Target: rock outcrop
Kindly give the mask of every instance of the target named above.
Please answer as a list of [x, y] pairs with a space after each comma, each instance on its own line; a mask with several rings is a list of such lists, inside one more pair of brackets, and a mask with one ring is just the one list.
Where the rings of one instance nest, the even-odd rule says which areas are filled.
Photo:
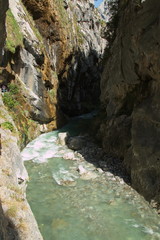
[[99, 135], [102, 140], [103, 146], [107, 152], [117, 155], [124, 159], [124, 164], [131, 176], [133, 186], [148, 200], [154, 199], [160, 202], [160, 189], [159, 185], [160, 179], [160, 166], [159, 155], [160, 143], [159, 139], [160, 129], [160, 79], [159, 71], [160, 67], [159, 55], [160, 49], [160, 23], [159, 19], [160, 3], [158, 0], [135, 1], [127, 1], [120, 1], [119, 21], [115, 39], [110, 50], [110, 56], [106, 62], [101, 84], [101, 100], [105, 114], [105, 119], [101, 125]]

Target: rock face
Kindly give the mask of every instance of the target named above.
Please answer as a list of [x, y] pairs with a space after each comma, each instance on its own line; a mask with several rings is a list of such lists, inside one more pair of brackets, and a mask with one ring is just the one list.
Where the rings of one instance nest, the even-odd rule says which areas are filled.
[[160, 142], [159, 138], [160, 130], [160, 82], [159, 80], [160, 76], [159, 72], [160, 66], [159, 56], [160, 48], [160, 35], [159, 20], [160, 2], [157, 0], [148, 0], [144, 1], [125, 1], [121, 1], [119, 17], [119, 22], [114, 42], [110, 50], [110, 57], [106, 63], [102, 78], [101, 87], [101, 100], [106, 117], [101, 125], [99, 133], [104, 147], [106, 151], [124, 158], [124, 164], [131, 176], [133, 186], [144, 195], [147, 200], [155, 199], [160, 203], [160, 190], [159, 186], [160, 178], [160, 165], [159, 156]]
[[[5, 240], [11, 240], [13, 239], [18, 240], [22, 239], [26, 240], [33, 239], [31, 240], [37, 239], [41, 240], [42, 238], [40, 233], [36, 222], [29, 206], [26, 200], [25, 191], [25, 180], [29, 177], [25, 169], [20, 156], [20, 152], [18, 148], [17, 141], [18, 136], [15, 136], [15, 131], [17, 132], [16, 128], [12, 119], [9, 115], [3, 104], [2, 97], [0, 93], [0, 114], [1, 112], [0, 121], [0, 160], [0, 183], [1, 181], [0, 190], [0, 239]], [[4, 0], [0, 0], [0, 6], [1, 10], [0, 15], [0, 33], [1, 37], [0, 42], [0, 61], [2, 56], [2, 50], [4, 46], [5, 36], [5, 14], [8, 8], [8, 1]]]
[[98, 10], [94, 9], [93, 1], [89, 0], [85, 1], [78, 0], [70, 1], [60, 1], [56, 0], [52, 1], [49, 0], [45, 1], [30, 1], [23, 0], [23, 2], [32, 15], [39, 30], [42, 35], [47, 46], [46, 50], [48, 55], [51, 60], [51, 66], [53, 70], [57, 72], [59, 84], [58, 89], [58, 108], [68, 115], [76, 115], [88, 111], [94, 108], [98, 101], [100, 90], [99, 84], [100, 80], [101, 64], [100, 64], [105, 45], [105, 40], [100, 36], [102, 27], [101, 21], [101, 17]]
[[109, 13], [108, 4], [108, 0], [103, 0], [101, 4], [99, 5], [98, 9], [100, 13], [101, 14], [103, 19], [107, 22], [109, 19]]
[[[34, 0], [9, 0], [9, 9], [6, 15], [6, 31], [5, 30], [5, 13], [8, 7], [8, 0], [4, 1], [0, 0], [0, 32], [1, 36], [0, 43], [0, 88], [5, 87], [5, 92], [0, 93], [0, 122], [1, 126], [0, 130], [2, 145], [2, 153], [0, 167], [0, 195], [3, 211], [0, 207], [1, 225], [2, 229], [0, 238], [5, 240], [10, 239], [38, 240], [42, 239], [37, 224], [26, 200], [25, 191], [25, 183], [28, 177], [20, 156], [20, 148], [22, 148], [30, 141], [42, 132], [52, 130], [61, 124], [65, 114], [69, 115], [73, 115], [88, 111], [94, 108], [100, 93], [100, 89], [99, 85], [101, 65], [101, 59], [105, 45], [105, 40], [101, 38], [100, 33], [103, 26], [101, 24], [101, 18], [97, 10], [94, 9], [93, 0], [82, 1], [78, 0], [71, 1], [47, 0], [38, 1]], [[7, 31], [7, 36], [5, 46], [4, 43]]]
[[[66, 115], [71, 116], [90, 111], [98, 105], [100, 90], [100, 85], [101, 59], [104, 49], [106, 41], [100, 35], [105, 23], [101, 24], [101, 17], [96, 9], [94, 9], [93, 1], [89, 0], [85, 1], [76, 0], [72, 1], [63, 1], [53, 0], [41, 1], [9, 0], [9, 9], [7, 12], [7, 19], [6, 23], [7, 29], [7, 37], [4, 52], [4, 57], [1, 65], [0, 80], [0, 86], [5, 85], [11, 93], [10, 84], [18, 86], [19, 92], [10, 96], [16, 103], [16, 107], [11, 107], [12, 103], [9, 108], [21, 135], [21, 145], [25, 144], [39, 134], [42, 128], [42, 132], [55, 129], [63, 124]], [[18, 119], [14, 116], [15, 112], [19, 117]], [[8, 108], [7, 101], [3, 101]], [[33, 131], [34, 127], [35, 133]]]
[[0, 16], [0, 32], [1, 36], [0, 43], [0, 64], [2, 60], [2, 52], [4, 45], [6, 36], [5, 25], [5, 20], [6, 12], [8, 8], [8, 0], [5, 1], [1, 0], [0, 3], [0, 7], [1, 11]]
[[0, 117], [0, 123], [1, 127], [0, 130], [1, 142], [0, 171], [0, 183], [1, 181], [0, 190], [0, 199], [5, 216], [3, 214], [0, 206], [0, 216], [3, 220], [1, 225], [3, 229], [0, 234], [0, 239], [7, 240], [13, 239], [20, 240], [42, 240], [42, 237], [40, 233], [35, 219], [26, 199], [26, 182], [28, 179], [28, 175], [21, 158], [20, 151], [18, 145], [19, 138], [18, 135], [18, 131], [11, 117], [4, 106], [0, 94], [0, 111], [2, 115]]

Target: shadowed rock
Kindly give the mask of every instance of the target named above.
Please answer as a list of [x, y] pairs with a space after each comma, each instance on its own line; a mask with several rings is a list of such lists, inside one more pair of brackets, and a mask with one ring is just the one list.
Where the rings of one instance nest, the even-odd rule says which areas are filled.
[[133, 186], [149, 200], [153, 198], [160, 202], [160, 189], [159, 185], [160, 179], [160, 113], [160, 63], [159, 59], [160, 47], [160, 33], [159, 22], [160, 0], [147, 0], [145, 1], [127, 1], [127, 3], [120, 1], [119, 23], [116, 33], [116, 37], [110, 50], [110, 56], [105, 65], [101, 83], [101, 101], [105, 110], [106, 118], [101, 125], [99, 135], [102, 141], [105, 151], [113, 155], [120, 156], [124, 161], [124, 165], [130, 174]]

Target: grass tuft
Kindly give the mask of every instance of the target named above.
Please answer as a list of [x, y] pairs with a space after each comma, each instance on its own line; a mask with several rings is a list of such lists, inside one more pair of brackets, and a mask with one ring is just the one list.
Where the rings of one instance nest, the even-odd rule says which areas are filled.
[[7, 121], [5, 123], [4, 121], [1, 125], [2, 128], [5, 129], [9, 129], [12, 133], [14, 131], [14, 127], [12, 123]]

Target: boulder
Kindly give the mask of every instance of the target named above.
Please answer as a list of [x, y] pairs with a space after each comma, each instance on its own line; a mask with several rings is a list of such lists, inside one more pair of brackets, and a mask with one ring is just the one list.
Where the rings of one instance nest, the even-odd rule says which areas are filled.
[[86, 174], [87, 172], [87, 170], [81, 165], [78, 166], [78, 171], [80, 175]]
[[63, 146], [67, 144], [66, 143], [68, 139], [69, 135], [68, 132], [62, 132], [64, 133], [59, 133], [58, 136], [57, 143]]
[[78, 136], [76, 137], [72, 137], [68, 139], [67, 144], [68, 148], [69, 148], [76, 151], [79, 150], [81, 150], [86, 144], [86, 142], [82, 136]]

